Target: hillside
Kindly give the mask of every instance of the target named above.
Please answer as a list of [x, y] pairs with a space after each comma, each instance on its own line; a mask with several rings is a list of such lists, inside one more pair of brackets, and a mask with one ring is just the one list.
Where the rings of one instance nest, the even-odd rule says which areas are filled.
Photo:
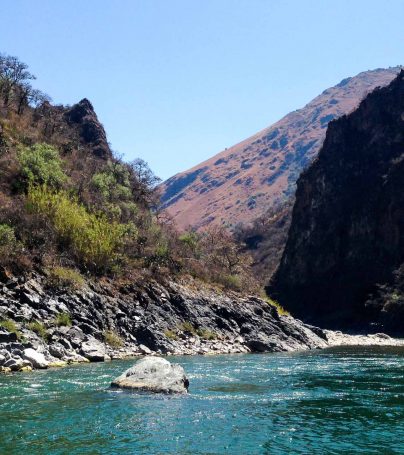
[[397, 67], [363, 72], [354, 77], [345, 79], [335, 86], [326, 90], [303, 108], [288, 114], [283, 119], [242, 142], [221, 152], [210, 159], [189, 170], [173, 176], [161, 185], [163, 205], [181, 229], [191, 226], [197, 228], [205, 227], [211, 224], [235, 226], [239, 222], [247, 223], [263, 215], [270, 209], [284, 203], [294, 193], [296, 181], [302, 170], [312, 162], [322, 145], [329, 122], [353, 110], [364, 96], [378, 86], [386, 86], [398, 72]]
[[99, 120], [90, 101], [84, 99], [72, 106], [52, 105], [49, 96], [32, 86], [33, 76], [26, 65], [15, 57], [0, 54], [0, 271], [19, 274], [30, 273], [33, 269], [51, 274], [54, 282], [83, 281], [84, 277], [107, 276], [131, 281], [145, 275], [162, 280], [187, 275], [208, 283], [214, 283], [221, 288], [252, 292], [257, 290], [257, 285], [249, 270], [250, 259], [224, 229], [215, 229], [200, 235], [181, 235], [174, 229], [165, 213], [158, 209], [159, 196], [155, 185], [160, 181], [141, 158], [126, 163], [110, 150], [105, 130]]
[[32, 86], [33, 76], [25, 65], [16, 58], [0, 54], [0, 372], [22, 371], [77, 362], [99, 361], [145, 354], [201, 354], [287, 351], [328, 346], [326, 334], [320, 329], [308, 326], [286, 315], [275, 303], [250, 295], [259, 290], [249, 268], [249, 259], [225, 229], [210, 229], [201, 234], [179, 234], [158, 209], [157, 179], [144, 161], [124, 162], [111, 152], [105, 131], [90, 102], [86, 98], [71, 106], [52, 105], [49, 97]]
[[363, 100], [357, 110], [350, 114], [330, 123], [325, 141], [317, 159], [309, 169], [302, 174], [298, 181], [291, 226], [281, 263], [268, 289], [271, 295], [275, 297], [298, 317], [327, 327], [364, 328], [370, 324], [376, 330], [385, 330], [391, 333], [404, 334], [404, 178], [404, 70], [388, 86], [374, 91]]

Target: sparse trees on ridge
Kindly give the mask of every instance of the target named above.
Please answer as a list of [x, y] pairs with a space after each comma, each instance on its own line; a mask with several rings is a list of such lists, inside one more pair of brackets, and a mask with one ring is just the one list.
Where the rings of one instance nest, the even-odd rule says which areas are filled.
[[28, 65], [20, 61], [17, 57], [0, 54], [0, 95], [4, 107], [7, 108], [11, 105], [15, 105], [18, 115], [22, 113], [25, 106], [30, 105], [36, 106], [44, 102], [50, 100], [49, 96], [37, 89], [33, 88], [30, 81], [37, 79], [28, 69]]

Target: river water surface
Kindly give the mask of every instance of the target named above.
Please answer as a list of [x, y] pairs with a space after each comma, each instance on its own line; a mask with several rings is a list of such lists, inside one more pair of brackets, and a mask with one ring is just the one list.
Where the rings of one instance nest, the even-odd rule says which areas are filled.
[[344, 348], [288, 354], [241, 355], [180, 357], [169, 359], [183, 365], [190, 379], [190, 392], [189, 396], [173, 397], [131, 394], [107, 389], [111, 380], [133, 364], [134, 360], [86, 365], [0, 377], [0, 454], [241, 454], [404, 454], [404, 348], [363, 348]]

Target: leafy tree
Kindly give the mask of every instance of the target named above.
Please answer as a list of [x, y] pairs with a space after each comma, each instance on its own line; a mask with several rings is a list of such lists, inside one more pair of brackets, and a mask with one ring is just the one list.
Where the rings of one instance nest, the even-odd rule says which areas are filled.
[[28, 66], [16, 57], [0, 54], [0, 96], [3, 101], [3, 106], [8, 107], [13, 104], [20, 116], [23, 112], [25, 107], [29, 105], [36, 107], [51, 100], [49, 96], [41, 91], [32, 87], [30, 81], [37, 79], [33, 74], [28, 71]]
[[18, 159], [21, 166], [21, 174], [27, 185], [37, 184], [41, 184], [56, 188], [60, 188], [67, 179], [67, 177], [62, 169], [62, 161], [60, 158], [58, 150], [54, 147], [45, 143], [41, 143], [28, 147], [22, 147], [18, 154]]
[[36, 107], [46, 102], [50, 102], [51, 98], [46, 94], [38, 89], [34, 89], [29, 83], [24, 83], [17, 87], [16, 94], [17, 108], [17, 112], [20, 116], [23, 112], [25, 107], [29, 105]]
[[27, 84], [29, 80], [35, 79], [35, 76], [28, 71], [28, 66], [16, 57], [0, 54], [0, 91], [4, 106], [9, 106], [11, 100], [19, 85], [23, 84]]
[[139, 158], [129, 163], [131, 174], [131, 183], [132, 193], [136, 201], [146, 205], [154, 209], [158, 207], [159, 203], [159, 196], [156, 188], [161, 179], [154, 174], [147, 163]]
[[200, 236], [196, 231], [190, 230], [183, 233], [179, 236], [179, 240], [184, 248], [185, 249], [184, 254], [193, 256], [197, 259], [200, 255]]
[[128, 167], [120, 162], [109, 162], [105, 168], [93, 176], [92, 181], [93, 186], [102, 196], [105, 201], [111, 202], [126, 201], [131, 199], [130, 174]]

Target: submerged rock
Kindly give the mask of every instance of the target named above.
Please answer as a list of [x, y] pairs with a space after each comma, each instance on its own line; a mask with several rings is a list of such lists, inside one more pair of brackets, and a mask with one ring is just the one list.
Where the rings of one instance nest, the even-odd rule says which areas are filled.
[[172, 364], [168, 361], [162, 358], [156, 357], [146, 357], [139, 361], [131, 368], [126, 371], [112, 382], [111, 387], [118, 388], [128, 389], [136, 391], [146, 391], [158, 393], [178, 393], [183, 394], [187, 393], [189, 385], [189, 381], [185, 374], [184, 368], [177, 364]]

